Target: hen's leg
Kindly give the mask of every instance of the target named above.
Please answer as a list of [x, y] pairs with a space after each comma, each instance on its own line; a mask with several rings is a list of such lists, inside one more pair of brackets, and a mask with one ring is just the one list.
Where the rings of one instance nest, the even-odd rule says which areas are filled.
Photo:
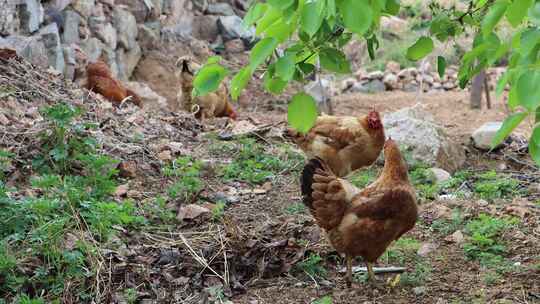
[[367, 269], [368, 275], [368, 281], [374, 282], [376, 280], [375, 275], [373, 271], [373, 264], [369, 262], [366, 262]]
[[352, 256], [348, 255], [346, 255], [346, 259], [347, 267], [346, 265], [347, 271], [347, 275], [346, 279], [347, 287], [350, 288], [351, 288], [352, 284]]

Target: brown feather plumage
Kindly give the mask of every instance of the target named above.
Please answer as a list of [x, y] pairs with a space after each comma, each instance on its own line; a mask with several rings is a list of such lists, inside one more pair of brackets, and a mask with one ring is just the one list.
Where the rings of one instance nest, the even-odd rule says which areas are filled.
[[298, 146], [306, 153], [309, 158], [318, 157], [324, 161], [338, 177], [342, 177], [357, 169], [371, 165], [378, 157], [384, 144], [385, 138], [384, 130], [378, 112], [372, 111], [368, 115], [361, 117], [351, 117], [347, 116], [341, 117], [324, 115], [317, 118], [316, 122], [312, 129], [306, 134], [301, 134], [289, 128], [286, 135], [293, 139]]
[[390, 139], [384, 145], [385, 164], [384, 168], [377, 180], [363, 190], [358, 189], [346, 181], [335, 176], [324, 162], [320, 160], [312, 160], [306, 165], [302, 177], [302, 189], [304, 200], [308, 206], [318, 225], [327, 231], [330, 242], [338, 252], [351, 256], [362, 256], [366, 262], [374, 263], [392, 242], [414, 227], [418, 214], [415, 192], [409, 181], [407, 172], [408, 168], [395, 142]]
[[113, 103], [113, 104], [118, 105], [126, 98], [130, 97], [131, 102], [140, 107], [142, 106], [142, 101], [138, 95], [125, 87], [122, 83], [114, 78], [108, 66], [103, 61], [98, 61], [87, 66], [87, 74], [88, 78], [87, 83], [87, 89], [88, 89], [100, 94]]

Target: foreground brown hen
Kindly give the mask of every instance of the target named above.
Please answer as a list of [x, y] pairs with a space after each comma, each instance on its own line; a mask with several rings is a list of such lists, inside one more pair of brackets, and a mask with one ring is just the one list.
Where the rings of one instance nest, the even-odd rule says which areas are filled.
[[303, 135], [291, 129], [287, 129], [287, 135], [293, 139], [296, 143], [306, 154], [310, 158], [316, 157], [322, 159], [331, 169], [337, 176], [342, 177], [360, 168], [371, 165], [378, 157], [381, 151], [385, 141], [384, 129], [378, 111], [371, 111], [365, 116], [356, 117], [344, 116], [345, 117], [323, 115], [318, 117], [314, 126], [307, 134]]
[[390, 139], [384, 145], [385, 166], [377, 180], [362, 190], [357, 188], [348, 182], [335, 176], [327, 165], [321, 159], [312, 159], [304, 168], [301, 179], [301, 184], [304, 203], [310, 210], [318, 225], [326, 230], [328, 238], [332, 245], [338, 252], [346, 255], [347, 263], [347, 283], [350, 287], [352, 280], [352, 261], [355, 256], [362, 256], [367, 265], [369, 281], [375, 280], [372, 266], [392, 242], [414, 227], [418, 215], [415, 192], [408, 179], [407, 166], [395, 142]]
[[180, 69], [179, 77], [180, 79], [180, 85], [179, 96], [181, 97], [184, 110], [191, 112], [195, 112], [195, 116], [197, 119], [204, 120], [205, 118], [220, 117], [228, 117], [234, 120], [238, 117], [230, 102], [228, 96], [228, 91], [225, 85], [221, 84], [217, 91], [206, 95], [193, 98], [191, 95], [193, 88], [194, 71], [193, 67], [198, 67], [190, 58], [186, 57], [179, 59]]
[[97, 61], [97, 62], [88, 64], [87, 69], [86, 69], [88, 78], [87, 83], [87, 88], [104, 96], [108, 100], [112, 102], [116, 105], [118, 105], [127, 98], [130, 97], [131, 102], [140, 107], [143, 106], [140, 97], [135, 93], [127, 88], [120, 82], [114, 78], [107, 64], [102, 61]]

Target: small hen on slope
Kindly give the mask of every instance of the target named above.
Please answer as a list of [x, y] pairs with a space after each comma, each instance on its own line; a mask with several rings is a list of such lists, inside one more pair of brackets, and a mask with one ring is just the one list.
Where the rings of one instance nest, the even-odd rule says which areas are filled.
[[142, 103], [140, 97], [135, 93], [127, 88], [120, 82], [114, 78], [107, 64], [102, 61], [97, 61], [97, 62], [88, 64], [87, 69], [87, 74], [88, 78], [87, 83], [87, 89], [94, 91], [102, 95], [107, 99], [117, 105], [129, 97], [134, 104], [141, 107]]
[[364, 189], [360, 190], [348, 182], [335, 176], [327, 165], [321, 159], [312, 159], [304, 168], [301, 179], [301, 186], [305, 205], [309, 208], [317, 223], [320, 227], [326, 230], [328, 239], [336, 251], [346, 255], [347, 263], [347, 285], [351, 287], [352, 279], [352, 261], [354, 256], [362, 256], [367, 265], [368, 271], [368, 277], [371, 282], [375, 279], [372, 266], [392, 242], [414, 227], [418, 214], [415, 192], [408, 179], [407, 166], [395, 142], [390, 139], [384, 145], [385, 165], [378, 179]]
[[385, 140], [384, 128], [378, 111], [371, 111], [367, 115], [358, 117], [344, 116], [341, 117], [325, 115], [319, 116], [311, 130], [305, 135], [299, 133], [292, 129], [287, 129], [286, 136], [291, 137], [295, 142], [306, 154], [310, 158], [321, 158], [338, 177], [342, 177], [360, 168], [371, 165], [378, 157], [383, 147]]

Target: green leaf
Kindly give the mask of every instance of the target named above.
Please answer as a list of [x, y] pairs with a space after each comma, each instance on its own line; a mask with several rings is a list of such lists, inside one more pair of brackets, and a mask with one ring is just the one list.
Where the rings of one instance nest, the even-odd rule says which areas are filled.
[[536, 163], [536, 164], [540, 166], [540, 126], [538, 123], [534, 129], [529, 142], [529, 152], [531, 156], [531, 157]]
[[315, 101], [313, 97], [305, 93], [301, 92], [293, 96], [292, 100], [288, 106], [288, 119], [290, 126], [299, 132], [304, 134], [308, 132], [314, 125], [318, 115], [317, 106]]
[[306, 75], [310, 74], [311, 73], [315, 70], [315, 65], [308, 63], [299, 63], [298, 66], [302, 72]]
[[282, 11], [278, 10], [271, 6], [269, 6], [267, 10], [265, 12], [263, 17], [258, 20], [257, 19], [256, 35], [260, 35], [265, 32], [268, 28], [269, 27], [282, 17]]
[[438, 73], [441, 79], [444, 77], [446, 68], [446, 59], [442, 56], [438, 56], [437, 59], [437, 65]]
[[524, 112], [520, 112], [511, 115], [506, 118], [501, 127], [497, 132], [494, 137], [491, 143], [491, 147], [492, 149], [496, 147], [504, 141], [511, 133], [523, 120], [529, 113]]
[[529, 19], [531, 22], [537, 26], [540, 26], [540, 2], [536, 2], [529, 11]]
[[425, 37], [420, 37], [412, 46], [408, 48], [407, 53], [407, 58], [414, 61], [420, 60], [426, 56], [431, 53], [434, 47], [434, 44], [431, 38], [427, 37], [423, 36]]
[[533, 4], [533, 0], [513, 0], [512, 4], [510, 4], [506, 12], [506, 16], [509, 22], [514, 28], [520, 25], [524, 18], [527, 14], [528, 10], [531, 6]]
[[221, 56], [212, 56], [207, 59], [207, 64], [218, 64], [221, 60], [222, 59]]
[[319, 56], [321, 67], [327, 70], [338, 73], [344, 74], [351, 73], [350, 63], [347, 59], [345, 54], [339, 50], [331, 48], [326, 48], [320, 51]]
[[324, 1], [322, 0], [308, 0], [302, 9], [300, 22], [301, 26], [301, 29], [311, 37], [318, 31], [322, 24], [324, 17], [323, 13]]
[[240, 95], [242, 91], [247, 85], [250, 79], [252, 74], [250, 69], [248, 68], [250, 67], [244, 67], [235, 75], [231, 81], [230, 86], [230, 92], [232, 99], [236, 101]]
[[333, 301], [331, 296], [326, 296], [324, 297], [323, 297], [319, 299], [312, 303], [315, 304], [333, 304]]
[[367, 32], [371, 25], [373, 21], [373, 12], [370, 5], [368, 0], [342, 0], [339, 8], [343, 18], [343, 22], [346, 28], [355, 33], [362, 36]]
[[218, 89], [221, 82], [227, 76], [228, 72], [225, 68], [217, 64], [210, 64], [208, 65], [204, 65], [197, 73], [193, 81], [193, 87], [192, 96], [203, 96]]
[[510, 90], [508, 100], [508, 105], [510, 110], [514, 110], [520, 104], [518, 94], [518, 89], [517, 85], [513, 85]]
[[265, 30], [266, 37], [271, 37], [276, 38], [279, 43], [281, 43], [288, 39], [292, 33], [294, 29], [291, 25], [284, 22], [283, 18], [280, 18], [274, 23]]
[[335, 0], [327, 0], [326, 7], [326, 12], [327, 10], [326, 16], [329, 17], [335, 17], [337, 12], [336, 4]]
[[279, 77], [275, 77], [274, 73], [271, 73], [269, 69], [265, 74], [264, 79], [264, 86], [266, 90], [274, 94], [281, 94], [289, 82], [284, 80]]
[[284, 10], [291, 6], [294, 2], [294, 0], [268, 0], [267, 2], [271, 5], [280, 10]]
[[505, 88], [509, 81], [510, 77], [510, 73], [511, 72], [507, 71], [498, 79], [496, 87], [496, 97], [499, 98], [500, 98]]
[[520, 104], [530, 111], [535, 111], [538, 106], [540, 106], [540, 90], [537, 89], [540, 87], [540, 70], [529, 70], [520, 76], [517, 83], [517, 91]]
[[250, 56], [250, 65], [253, 71], [264, 62], [272, 53], [275, 49], [278, 43], [276, 39], [272, 37], [268, 37], [261, 40], [255, 45], [251, 51]]
[[296, 66], [295, 67], [294, 57], [295, 59], [295, 54], [288, 54], [278, 59], [275, 66], [276, 70], [276, 74], [282, 79], [288, 82], [289, 81], [293, 78]]
[[386, 13], [394, 16], [398, 14], [400, 9], [400, 5], [399, 0], [387, 0], [385, 10]]
[[479, 0], [474, 2], [476, 2], [475, 8], [480, 8], [484, 6], [489, 0]]
[[492, 32], [495, 27], [499, 22], [505, 13], [507, 9], [508, 5], [508, 1], [498, 1], [490, 7], [489, 11], [483, 19], [481, 28], [484, 36], [487, 36], [492, 33]]
[[538, 108], [537, 109], [535, 115], [535, 123], [540, 123], [540, 107]]
[[367, 39], [366, 38], [368, 49], [368, 53], [371, 61], [375, 59], [375, 52], [379, 47], [379, 42], [376, 35], [374, 35]]
[[244, 17], [243, 22], [244, 27], [247, 27], [254, 24], [255, 23], [264, 15], [268, 7], [269, 6], [265, 3], [258, 3], [256, 4], [251, 6], [250, 8]]

